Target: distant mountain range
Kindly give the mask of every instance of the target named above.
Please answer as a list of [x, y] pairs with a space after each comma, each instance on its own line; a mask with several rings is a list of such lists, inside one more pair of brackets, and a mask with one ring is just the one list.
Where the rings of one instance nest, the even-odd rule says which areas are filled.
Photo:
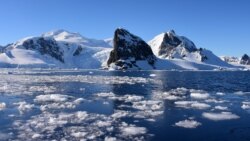
[[227, 57], [222, 57], [220, 58], [207, 49], [199, 48], [189, 39], [186, 37], [177, 35], [173, 30], [158, 35], [147, 43], [137, 36], [122, 28], [117, 28], [113, 38], [102, 40], [91, 39], [84, 37], [78, 33], [69, 32], [65, 30], [58, 30], [45, 33], [37, 37], [28, 37], [3, 47], [0, 46], [0, 68], [68, 68], [91, 69], [99, 69], [122, 70], [130, 69], [135, 70], [150, 70], [154, 69], [161, 70], [217, 70], [221, 69], [238, 70], [247, 68], [250, 63], [249, 55], [245, 55], [241, 58]]
[[250, 57], [246, 54], [245, 53], [242, 57], [238, 58], [239, 57], [225, 56], [221, 56], [220, 58], [224, 61], [231, 64], [238, 65], [236, 64], [241, 65], [250, 65]]

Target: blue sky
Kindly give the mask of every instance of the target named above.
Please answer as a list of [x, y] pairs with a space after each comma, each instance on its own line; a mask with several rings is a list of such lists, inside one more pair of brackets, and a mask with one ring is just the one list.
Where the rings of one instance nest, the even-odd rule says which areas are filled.
[[170, 29], [174, 29], [177, 34], [186, 36], [195, 42], [197, 46], [209, 49], [218, 55], [229, 55], [240, 56], [244, 53], [250, 54], [250, 0], [0, 0], [0, 45], [4, 45], [10, 43], [27, 36], [36, 36], [48, 31], [59, 29], [65, 29], [74, 32], [78, 32], [87, 37], [99, 39], [109, 38], [113, 36], [113, 31], [118, 27], [123, 27], [147, 41], [151, 39], [155, 36]]

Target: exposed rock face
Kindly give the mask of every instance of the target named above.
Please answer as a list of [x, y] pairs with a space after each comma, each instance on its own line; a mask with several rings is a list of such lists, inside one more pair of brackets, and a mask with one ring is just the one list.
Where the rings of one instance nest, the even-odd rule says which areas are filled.
[[205, 61], [207, 58], [202, 52], [203, 49], [197, 49], [197, 48], [193, 42], [187, 38], [183, 36], [180, 36], [176, 35], [174, 30], [171, 30], [171, 31], [164, 33], [161, 34], [155, 37], [153, 40], [149, 41], [149, 43], [153, 50], [155, 55], [160, 57], [161, 58], [166, 58], [170, 59], [177, 58], [181, 59], [185, 57], [189, 56], [190, 53], [195, 53], [195, 55], [199, 60], [200, 61]]
[[240, 64], [246, 65], [250, 65], [250, 57], [246, 54], [244, 54], [241, 59], [240, 62]]
[[134, 67], [138, 67], [136, 63], [139, 60], [144, 60], [148, 62], [148, 64], [152, 65], [153, 66], [156, 60], [156, 58], [153, 53], [149, 45], [144, 41], [140, 38], [128, 32], [127, 30], [118, 28], [115, 32], [113, 41], [114, 45], [114, 49], [111, 51], [110, 56], [107, 63], [109, 67], [112, 63], [113, 63], [121, 69], [126, 69]]
[[62, 62], [64, 62], [63, 55], [63, 51], [61, 50], [60, 49], [59, 45], [57, 43], [54, 39], [50, 38], [38, 37], [40, 38], [33, 39], [29, 39], [23, 42], [22, 46], [26, 49], [33, 50], [38, 50], [42, 55], [47, 54], [58, 60]]
[[83, 48], [79, 45], [73, 54], [73, 56], [77, 56], [81, 54], [80, 53], [83, 51]]
[[[172, 30], [169, 32], [165, 33], [162, 44], [160, 45], [159, 50], [159, 55], [163, 55], [167, 56], [171, 55], [172, 50], [179, 46], [183, 46], [186, 50], [190, 52], [197, 51], [197, 49], [194, 43], [191, 41], [188, 43], [182, 40], [178, 37], [176, 36], [174, 31]], [[182, 38], [184, 39], [183, 36]]]
[[0, 53], [3, 53], [4, 51], [4, 47], [0, 46]]

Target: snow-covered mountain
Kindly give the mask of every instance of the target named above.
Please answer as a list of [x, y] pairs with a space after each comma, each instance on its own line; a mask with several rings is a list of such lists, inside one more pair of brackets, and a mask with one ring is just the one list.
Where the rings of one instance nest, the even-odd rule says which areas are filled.
[[112, 48], [113, 46], [113, 38], [108, 38], [103, 40], [110, 45]]
[[[242, 65], [231, 65], [219, 58], [210, 51], [205, 49], [197, 48], [195, 44], [192, 41], [185, 37], [176, 35], [173, 30], [159, 35], [152, 40], [148, 42], [148, 44], [139, 37], [119, 27], [115, 32], [113, 38], [102, 40], [90, 39], [82, 36], [78, 33], [69, 32], [64, 30], [59, 30], [48, 32], [36, 37], [28, 37], [0, 48], [0, 67], [26, 67], [31, 68], [35, 67], [40, 68], [69, 68], [92, 69], [106, 68], [113, 69], [143, 69], [150, 70], [154, 69], [161, 70], [202, 70], [225, 69], [233, 69], [241, 67], [242, 69]], [[244, 56], [239, 62], [243, 64], [249, 64], [249, 56]]]
[[239, 64], [240, 62], [240, 58], [232, 56], [220, 56], [221, 59], [226, 62], [232, 64]]
[[246, 54], [245, 53], [242, 57], [238, 57], [226, 56], [221, 56], [220, 58], [224, 61], [234, 65], [242, 65], [242, 66], [246, 65], [250, 65], [250, 57]]
[[126, 30], [121, 28], [119, 28], [115, 31], [113, 43], [114, 45], [113, 49], [114, 48], [111, 52], [107, 63], [109, 68], [116, 69], [134, 69], [132, 68], [141, 69], [149, 68], [153, 69], [156, 58], [153, 53], [150, 47], [147, 43], [137, 36], [132, 34]]
[[63, 30], [56, 30], [58, 31], [53, 31], [43, 34], [38, 37], [31, 37], [25, 38], [16, 42], [5, 47], [4, 52], [0, 54], [0, 67], [49, 67], [72, 68], [96, 69], [101, 67], [103, 62], [107, 60], [109, 52], [111, 51], [110, 45], [103, 40], [99, 40], [91, 39], [86, 38], [77, 33], [73, 33]]
[[[157, 36], [148, 42], [148, 43], [151, 47], [153, 51], [156, 56], [162, 59], [168, 60], [176, 64], [180, 64], [182, 67], [192, 69], [190, 68], [197, 69], [201, 69], [200, 66], [205, 66], [205, 68], [214, 67], [224, 67], [228, 68], [233, 67], [233, 66], [222, 60], [210, 51], [206, 49], [201, 48], [197, 48], [195, 44], [190, 40], [186, 37], [182, 36], [178, 36], [172, 29], [171, 31], [164, 33], [161, 34]], [[189, 64], [192, 66], [187, 66], [187, 64]]]

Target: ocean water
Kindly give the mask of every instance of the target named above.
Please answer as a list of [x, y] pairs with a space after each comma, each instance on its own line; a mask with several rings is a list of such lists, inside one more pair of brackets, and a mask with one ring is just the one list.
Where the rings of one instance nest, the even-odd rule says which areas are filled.
[[182, 141], [186, 140], [199, 141], [250, 141], [250, 72], [238, 71], [128, 71], [124, 72], [120, 71], [84, 70], [41, 70], [35, 69], [31, 70], [27, 69], [18, 70], [14, 69], [2, 69], [0, 72], [0, 140], [104, 140], [108, 141], [119, 140], [153, 140], [157, 141], [162, 140], [169, 140]]

